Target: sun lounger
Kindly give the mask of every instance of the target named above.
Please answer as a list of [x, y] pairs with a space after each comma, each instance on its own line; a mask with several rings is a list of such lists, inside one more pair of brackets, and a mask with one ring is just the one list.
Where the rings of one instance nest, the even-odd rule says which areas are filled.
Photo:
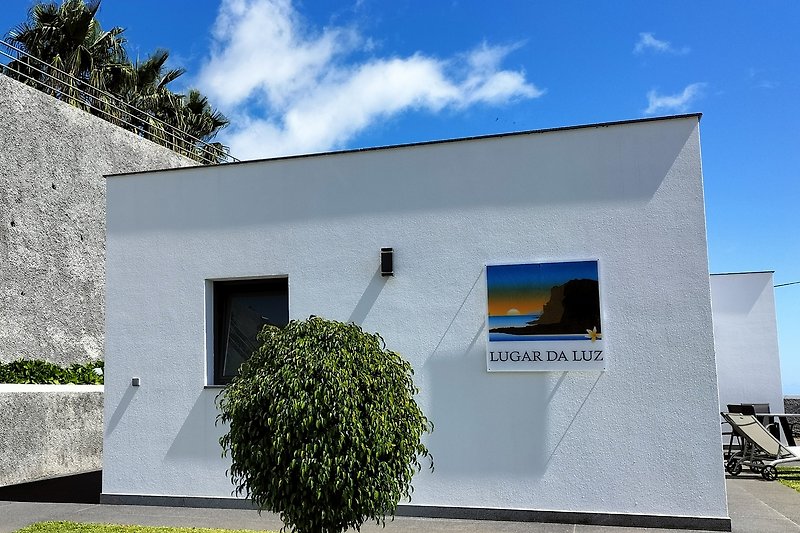
[[731, 426], [733, 431], [737, 433], [744, 441], [742, 448], [737, 454], [729, 458], [726, 464], [726, 471], [735, 476], [741, 473], [742, 466], [747, 466], [756, 472], [760, 472], [764, 479], [770, 481], [776, 479], [778, 475], [776, 466], [780, 464], [800, 461], [800, 446], [788, 446], [783, 444], [772, 435], [758, 420], [755, 415], [731, 413], [720, 413]]

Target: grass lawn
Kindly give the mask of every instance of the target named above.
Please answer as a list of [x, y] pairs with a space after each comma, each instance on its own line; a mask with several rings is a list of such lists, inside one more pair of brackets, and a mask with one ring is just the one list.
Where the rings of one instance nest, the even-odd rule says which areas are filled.
[[778, 480], [783, 484], [800, 492], [800, 467], [779, 467], [778, 469], [779, 475]]
[[[153, 527], [106, 524], [86, 524], [70, 522], [40, 522], [29, 526], [19, 530], [15, 533], [254, 533], [249, 530], [234, 530], [199, 528], [167, 527]], [[266, 533], [276, 533], [274, 532], [263, 532]]]

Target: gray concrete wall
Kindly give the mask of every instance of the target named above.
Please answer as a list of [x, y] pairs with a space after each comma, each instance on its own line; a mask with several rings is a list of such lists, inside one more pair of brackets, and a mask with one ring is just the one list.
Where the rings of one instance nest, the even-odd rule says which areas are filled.
[[784, 400], [784, 413], [796, 413], [800, 414], [800, 396], [785, 396], [783, 402]]
[[49, 385], [0, 385], [0, 482], [2, 486], [67, 474], [101, 469], [103, 418], [103, 386]]
[[61, 364], [80, 362], [102, 358], [104, 338], [105, 184], [105, 174], [194, 165], [193, 161], [0, 74], [0, 363], [22, 358], [38, 358]]

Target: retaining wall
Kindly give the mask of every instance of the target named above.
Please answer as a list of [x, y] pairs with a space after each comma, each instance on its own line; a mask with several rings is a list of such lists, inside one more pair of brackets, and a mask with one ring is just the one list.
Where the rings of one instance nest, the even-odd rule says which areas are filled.
[[786, 396], [783, 401], [784, 403], [784, 413], [796, 413], [800, 414], [800, 396]]
[[9, 385], [0, 385], [0, 473], [0, 487], [39, 479], [100, 469], [102, 456], [103, 408], [103, 386], [89, 385]]
[[0, 363], [22, 358], [39, 358], [62, 364], [102, 359], [104, 336], [105, 220], [105, 182], [103, 176], [108, 174], [192, 165], [196, 163], [154, 143], [0, 74], [0, 264]]

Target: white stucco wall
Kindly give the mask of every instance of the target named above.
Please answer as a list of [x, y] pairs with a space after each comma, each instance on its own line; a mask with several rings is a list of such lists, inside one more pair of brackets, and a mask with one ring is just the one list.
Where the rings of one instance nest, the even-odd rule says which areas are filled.
[[[436, 460], [436, 472], [423, 471], [415, 479], [414, 504], [427, 505], [727, 517], [722, 465], [706, 248], [698, 116], [395, 148], [110, 177], [108, 187], [106, 420], [103, 489], [106, 494], [231, 496], [217, 440], [224, 430], [214, 425], [216, 389], [206, 389], [206, 279], [289, 275], [291, 318], [305, 318], [312, 314], [363, 324], [367, 331], [379, 331], [391, 348], [405, 355], [415, 367], [421, 406], [437, 427], [426, 441]], [[588, 258], [600, 260], [604, 341], [609, 358], [607, 372], [487, 373], [485, 357], [485, 264]], [[395, 247], [395, 277], [383, 279], [378, 272], [380, 247]], [[130, 387], [131, 376], [141, 377], [141, 387]]]
[[711, 276], [712, 307], [720, 405], [720, 410], [726, 410], [727, 404], [750, 403], [769, 403], [771, 412], [784, 412], [773, 282], [773, 272], [753, 272], [749, 273], [717, 274]]

